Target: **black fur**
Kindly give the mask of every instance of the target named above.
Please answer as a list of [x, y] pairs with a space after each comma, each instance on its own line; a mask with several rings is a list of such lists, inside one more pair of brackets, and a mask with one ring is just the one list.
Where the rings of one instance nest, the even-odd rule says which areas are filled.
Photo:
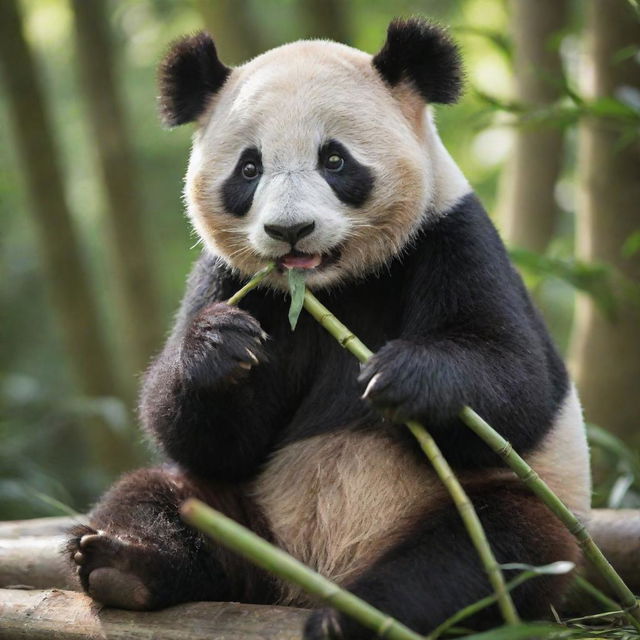
[[159, 109], [162, 122], [169, 128], [196, 120], [204, 111], [210, 98], [223, 86], [231, 71], [219, 60], [214, 42], [208, 33], [202, 32], [180, 39], [173, 44], [159, 67], [158, 77], [159, 89]]
[[[321, 173], [338, 198], [343, 202], [354, 207], [362, 206], [367, 200], [374, 186], [374, 177], [371, 169], [357, 161], [341, 143], [335, 140], [330, 140], [319, 149], [318, 168]], [[344, 167], [338, 172], [327, 169], [325, 165], [327, 158], [334, 153], [340, 155], [344, 161]]]
[[[272, 579], [235, 555], [211, 544], [203, 535], [184, 524], [179, 515], [180, 504], [188, 497], [198, 497], [264, 536], [269, 537], [256, 506], [236, 489], [226, 486], [213, 484], [204, 479], [167, 467], [141, 470], [128, 474], [102, 498], [101, 502], [91, 513], [92, 527], [80, 525], [73, 528], [65, 550], [78, 566], [78, 574], [84, 590], [104, 604], [129, 609], [155, 609], [179, 602], [193, 600], [240, 600], [256, 602], [267, 602], [273, 598]], [[120, 573], [120, 579], [103, 582], [96, 580], [96, 569], [114, 569]], [[104, 532], [96, 536], [98, 527]], [[142, 590], [140, 584], [148, 588]]]
[[[405, 256], [393, 260], [382, 276], [372, 276], [344, 290], [317, 293], [319, 298], [377, 354], [362, 370], [358, 384], [358, 363], [305, 313], [293, 334], [286, 323], [288, 301], [282, 294], [256, 289], [240, 303], [271, 337], [258, 355], [270, 361], [249, 371], [241, 386], [211, 386], [211, 380], [221, 372], [206, 371], [206, 385], [191, 382], [193, 365], [186, 366], [192, 349], [193, 326], [200, 327], [202, 312], [209, 314], [213, 301], [226, 299], [242, 284], [217, 261], [205, 255], [194, 270], [178, 324], [162, 355], [149, 371], [142, 396], [142, 419], [172, 458], [194, 469], [228, 481], [254, 473], [269, 451], [280, 444], [351, 425], [380, 423], [378, 415], [360, 395], [375, 372], [382, 375], [368, 396], [375, 405], [392, 407], [399, 421], [412, 417], [424, 421], [451, 462], [460, 469], [499, 464], [498, 458], [455, 415], [468, 402], [523, 453], [533, 450], [544, 436], [569, 385], [566, 371], [504, 250], [503, 245], [477, 198], [471, 194], [446, 216], [424, 229]], [[214, 328], [223, 345], [228, 338], [231, 349], [242, 335], [242, 346], [254, 345], [254, 335], [244, 328], [250, 321]], [[238, 315], [238, 311], [219, 305], [218, 311]], [[224, 359], [211, 354], [206, 366]], [[212, 354], [218, 348], [210, 341]]]
[[457, 48], [444, 29], [420, 18], [394, 19], [388, 27], [387, 39], [383, 47], [373, 58], [373, 64], [386, 82], [393, 87], [403, 81], [409, 81], [427, 102], [449, 104], [457, 101], [462, 89], [463, 77], [460, 56]]
[[[404, 255], [391, 261], [386, 270], [340, 289], [316, 292], [319, 298], [377, 354], [359, 375], [358, 362], [304, 312], [294, 333], [287, 324], [288, 301], [285, 295], [256, 288], [234, 309], [222, 303], [243, 284], [217, 259], [204, 254], [193, 270], [173, 334], [147, 374], [141, 398], [141, 420], [169, 457], [191, 473], [176, 483], [162, 476], [152, 482], [143, 472], [127, 478], [107, 495], [91, 515], [92, 528], [141, 539], [147, 555], [121, 550], [131, 573], [149, 588], [151, 606], [193, 599], [226, 598], [262, 603], [273, 597], [268, 579], [244, 566], [231, 566], [228, 556], [215, 547], [202, 552], [202, 539], [178, 521], [178, 502], [189, 494], [215, 505], [230, 491], [235, 499], [220, 508], [268, 537], [269, 532], [255, 506], [247, 503], [244, 481], [254, 478], [270, 454], [288, 443], [338, 429], [382, 429], [415, 450], [419, 459], [428, 464], [405, 428], [381, 417], [369, 402], [390, 407], [395, 420], [413, 417], [423, 420], [454, 467], [464, 469], [500, 465], [498, 458], [457, 419], [457, 410], [468, 401], [523, 453], [539, 447], [568, 388], [567, 374], [497, 234], [476, 196], [469, 194], [447, 214], [426, 225]], [[453, 506], [447, 501], [431, 506], [420, 526], [349, 588], [423, 633], [459, 607], [491, 592]], [[476, 485], [486, 477], [481, 470], [469, 486], [499, 560], [537, 563], [577, 557], [571, 539], [536, 500], [517, 489], [495, 484]], [[564, 577], [529, 582], [517, 595], [526, 615], [537, 616], [565, 587]], [[335, 618], [349, 639], [371, 637], [343, 617]], [[313, 614], [305, 638], [317, 638], [326, 613]], [[364, 386], [376, 372], [382, 374], [366, 401], [360, 398]], [[190, 574], [189, 586], [168, 591], [165, 575], [174, 577], [178, 585]], [[495, 610], [475, 622], [481, 626], [499, 621]], [[108, 553], [100, 553], [97, 562], [112, 562]], [[244, 587], [231, 585], [233, 575]], [[92, 593], [89, 575], [84, 586]]]
[[[231, 175], [227, 178], [222, 187], [222, 198], [224, 207], [228, 212], [238, 216], [242, 216], [248, 212], [253, 201], [253, 197], [263, 171], [261, 153], [256, 147], [250, 147], [243, 151]], [[254, 163], [258, 171], [258, 176], [252, 179], [248, 179], [243, 176], [242, 169], [246, 162]]]

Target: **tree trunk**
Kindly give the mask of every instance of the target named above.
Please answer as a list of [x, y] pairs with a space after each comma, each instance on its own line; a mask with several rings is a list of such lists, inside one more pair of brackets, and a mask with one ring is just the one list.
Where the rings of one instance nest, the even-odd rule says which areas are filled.
[[250, 3], [246, 0], [197, 0], [197, 5], [206, 27], [214, 39], [219, 54], [222, 60], [231, 65], [242, 64], [265, 50], [262, 34], [257, 30], [252, 20]]
[[[516, 128], [512, 155], [506, 166], [501, 183], [498, 209], [507, 242], [511, 245], [543, 253], [553, 236], [557, 218], [557, 209], [554, 193], [562, 163], [563, 132], [560, 128], [538, 127], [534, 129]], [[568, 0], [510, 0], [511, 28], [515, 48], [514, 61], [516, 100], [531, 108], [539, 108], [552, 104], [559, 98], [561, 90], [562, 66], [558, 49], [551, 41], [566, 24], [568, 9]]]
[[[33, 58], [23, 34], [21, 20], [15, 0], [0, 0], [0, 63], [4, 74], [9, 110], [15, 134], [16, 145], [21, 158], [35, 227], [43, 260], [43, 275], [48, 279], [54, 308], [57, 315], [76, 382], [82, 393], [91, 397], [117, 395], [117, 383], [99, 318], [99, 313], [91, 289], [79, 242], [65, 197], [61, 170], [47, 113]], [[127, 467], [127, 455], [119, 437], [102, 420], [86, 420], [82, 435], [88, 439], [94, 461], [105, 469], [115, 473]]]
[[351, 32], [348, 12], [350, 3], [344, 2], [344, 0], [324, 0], [320, 2], [316, 0], [301, 0], [300, 5], [303, 18], [302, 23], [305, 30], [305, 38], [324, 38], [347, 44], [351, 43]]
[[126, 126], [124, 112], [114, 74], [114, 61], [104, 0], [73, 0], [76, 40], [76, 52], [88, 106], [88, 113], [91, 124], [108, 204], [106, 219], [109, 233], [111, 259], [121, 309], [119, 330], [123, 332], [124, 346], [136, 373], [147, 367], [151, 355], [159, 348], [162, 336], [162, 325], [157, 295], [155, 273], [151, 266], [144, 233], [141, 200], [139, 196], [139, 181], [136, 174], [131, 136]]
[[[640, 229], [640, 143], [637, 136], [627, 146], [621, 146], [621, 132], [604, 119], [592, 116], [581, 123], [579, 141], [579, 168], [581, 188], [581, 199], [577, 227], [577, 253], [582, 260], [608, 263], [636, 285], [640, 284], [640, 252], [625, 258], [621, 249], [629, 236]], [[616, 320], [611, 321], [604, 317], [589, 298], [580, 295], [577, 306], [571, 352], [573, 368], [586, 412], [587, 419], [609, 429], [632, 446], [640, 446], [640, 306], [637, 300], [621, 298]], [[638, 19], [629, 3], [618, 0], [590, 0], [586, 25], [589, 49], [584, 71], [591, 73], [588, 98], [613, 97], [625, 86], [637, 89], [640, 85], [640, 67], [633, 55], [620, 60], [615, 57], [623, 49], [638, 45], [640, 41], [640, 27]]]
[[103, 608], [86, 595], [62, 590], [34, 591], [8, 590], [0, 591], [0, 637], [4, 640], [79, 640], [91, 638], [97, 640], [141, 640], [151, 638], [155, 640], [227, 640], [232, 638], [246, 640], [301, 640], [303, 626], [309, 612], [300, 609], [231, 603], [204, 602], [184, 604], [153, 612], [140, 612]]

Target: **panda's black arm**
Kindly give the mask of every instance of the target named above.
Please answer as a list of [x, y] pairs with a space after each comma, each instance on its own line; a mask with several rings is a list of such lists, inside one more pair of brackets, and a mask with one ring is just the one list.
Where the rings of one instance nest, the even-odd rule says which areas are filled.
[[234, 480], [252, 475], [268, 452], [280, 411], [278, 391], [263, 370], [269, 349], [264, 339], [265, 335], [256, 320], [246, 312], [223, 303], [240, 285], [215, 258], [204, 253], [190, 274], [185, 295], [173, 330], [163, 350], [147, 371], [142, 388], [140, 402], [140, 417], [145, 429], [150, 432], [166, 454], [188, 470], [220, 480]]
[[470, 405], [487, 420], [521, 452], [533, 449], [549, 428], [568, 387], [566, 371], [518, 276], [508, 260], [504, 246], [477, 199], [471, 196], [419, 238], [414, 253], [408, 258], [399, 337], [382, 347], [362, 372], [361, 381], [375, 405], [391, 407], [397, 419], [416, 418], [424, 422], [452, 461], [466, 466], [492, 464], [498, 459], [457, 417], [462, 405]]

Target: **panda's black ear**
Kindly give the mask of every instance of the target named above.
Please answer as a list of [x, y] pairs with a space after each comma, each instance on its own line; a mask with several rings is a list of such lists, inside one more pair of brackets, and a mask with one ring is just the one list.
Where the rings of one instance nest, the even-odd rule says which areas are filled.
[[184, 38], [173, 43], [158, 69], [159, 96], [159, 109], [162, 122], [167, 126], [171, 127], [193, 121], [199, 117], [205, 109], [211, 96], [215, 94], [222, 86], [231, 72], [219, 59], [212, 37], [204, 31]]
[[394, 19], [387, 29], [387, 39], [383, 47], [373, 58], [373, 64], [387, 84], [393, 87], [404, 81], [411, 83], [427, 102], [447, 104], [456, 102], [461, 93], [463, 76], [460, 57], [458, 49], [445, 30], [420, 18]]

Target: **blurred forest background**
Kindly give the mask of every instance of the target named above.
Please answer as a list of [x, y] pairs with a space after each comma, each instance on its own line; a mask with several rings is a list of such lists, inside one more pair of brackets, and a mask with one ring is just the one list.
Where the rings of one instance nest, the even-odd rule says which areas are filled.
[[84, 510], [120, 471], [147, 462], [152, 456], [136, 426], [135, 403], [139, 376], [167, 332], [184, 287], [185, 276], [200, 250], [183, 214], [181, 193], [191, 134], [189, 126], [169, 132], [160, 129], [156, 115], [155, 66], [172, 38], [208, 27], [225, 62], [236, 65], [273, 46], [304, 37], [328, 37], [374, 53], [382, 45], [388, 20], [397, 15], [423, 14], [449, 25], [464, 54], [468, 89], [459, 105], [437, 109], [441, 137], [493, 216], [575, 376], [589, 423], [597, 478], [595, 505], [640, 506], [640, 35], [637, 6], [628, 0], [198, 0], [0, 0], [0, 177], [2, 334], [0, 452], [0, 520]]

